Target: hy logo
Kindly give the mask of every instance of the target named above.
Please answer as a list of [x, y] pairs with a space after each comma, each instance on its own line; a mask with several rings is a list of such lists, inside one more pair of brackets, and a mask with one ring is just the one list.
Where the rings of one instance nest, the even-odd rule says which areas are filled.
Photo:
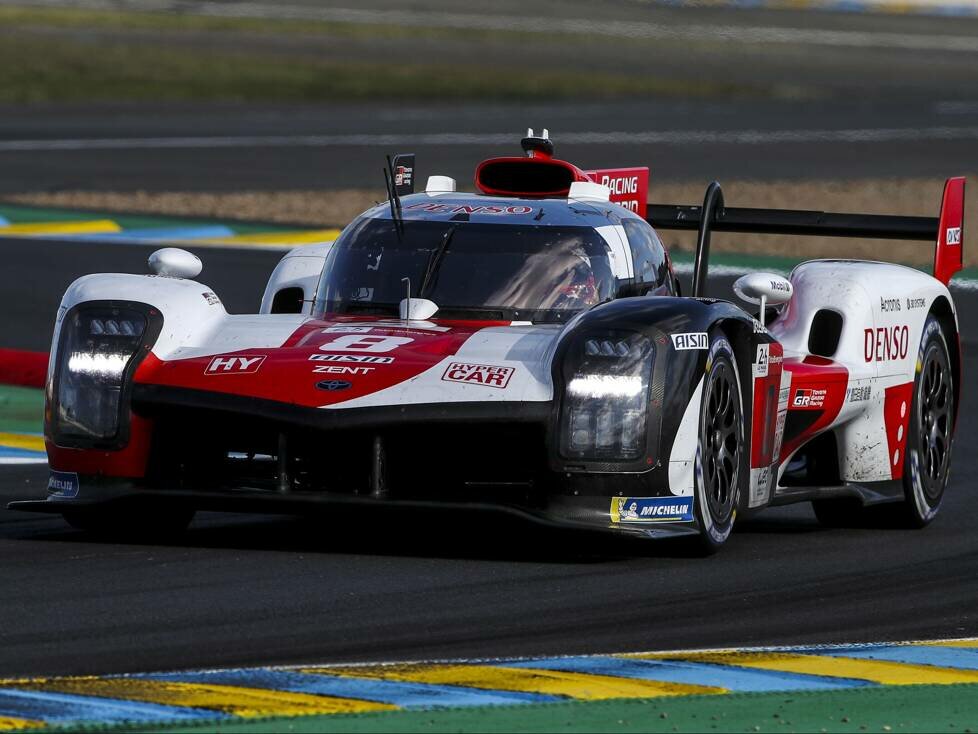
[[211, 375], [218, 374], [244, 374], [257, 372], [259, 368], [265, 359], [265, 355], [238, 355], [236, 356], [224, 356], [214, 357], [210, 362], [205, 370], [205, 374]]

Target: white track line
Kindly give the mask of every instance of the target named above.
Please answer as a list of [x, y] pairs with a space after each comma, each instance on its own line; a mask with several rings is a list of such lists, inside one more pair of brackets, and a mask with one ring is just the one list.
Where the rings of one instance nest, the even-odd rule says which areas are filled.
[[[437, 145], [508, 145], [514, 140], [514, 133], [472, 133], [446, 132], [442, 133], [283, 135], [197, 136], [1, 140], [0, 152], [25, 152], [91, 150], [305, 147]], [[768, 130], [756, 129], [738, 130], [591, 131], [561, 132], [558, 139], [563, 144], [616, 145], [673, 145], [718, 144], [752, 145], [790, 143], [877, 143], [928, 140], [978, 140], [978, 126], [951, 127], [936, 126], [921, 128], [876, 128]]]

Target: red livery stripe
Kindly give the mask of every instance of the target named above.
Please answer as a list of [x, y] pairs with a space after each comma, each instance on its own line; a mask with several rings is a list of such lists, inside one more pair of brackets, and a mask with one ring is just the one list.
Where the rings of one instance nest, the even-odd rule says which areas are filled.
[[0, 384], [37, 388], [43, 388], [46, 377], [48, 358], [48, 353], [7, 349], [0, 349]]

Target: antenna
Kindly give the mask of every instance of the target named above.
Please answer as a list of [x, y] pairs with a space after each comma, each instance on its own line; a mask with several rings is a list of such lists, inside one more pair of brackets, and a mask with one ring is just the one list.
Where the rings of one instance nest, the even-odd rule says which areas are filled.
[[401, 282], [406, 284], [406, 313], [401, 317], [407, 320], [411, 320], [411, 283], [409, 277], [403, 277]]
[[549, 130], [544, 128], [541, 135], [536, 135], [533, 128], [528, 128], [526, 137], [521, 140], [521, 145], [526, 156], [532, 158], [542, 158], [549, 159], [553, 157], [555, 149], [554, 143], [549, 137]]

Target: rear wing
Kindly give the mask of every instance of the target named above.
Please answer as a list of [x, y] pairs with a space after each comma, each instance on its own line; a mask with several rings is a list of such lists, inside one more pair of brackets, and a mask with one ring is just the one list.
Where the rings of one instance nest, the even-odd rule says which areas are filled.
[[797, 210], [725, 207], [722, 190], [718, 182], [709, 184], [702, 206], [647, 204], [646, 220], [656, 229], [693, 230], [698, 231], [693, 282], [693, 296], [704, 295], [707, 275], [711, 232], [745, 232], [749, 233], [929, 241], [935, 242], [934, 277], [947, 285], [953, 275], [963, 268], [963, 231], [965, 177], [957, 177], [946, 180], [939, 217], [926, 217], [833, 213]]

